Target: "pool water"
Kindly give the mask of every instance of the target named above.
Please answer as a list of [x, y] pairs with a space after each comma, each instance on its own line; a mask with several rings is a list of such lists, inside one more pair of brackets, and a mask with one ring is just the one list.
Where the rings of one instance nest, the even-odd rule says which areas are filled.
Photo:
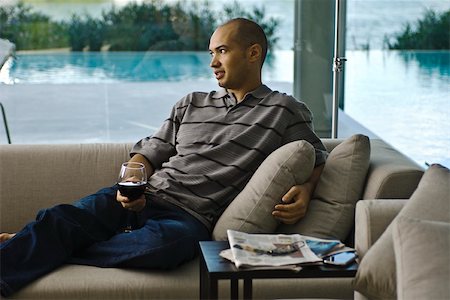
[[380, 137], [412, 158], [423, 166], [427, 163], [442, 163], [450, 168], [450, 51], [382, 51], [354, 51], [346, 54], [349, 60], [346, 66], [345, 83], [345, 112]]
[[62, 53], [26, 54], [18, 54], [10, 66], [8, 75], [3, 76], [4, 82], [9, 83], [107, 83], [125, 81], [176, 81], [193, 78], [205, 79], [210, 77], [209, 62], [209, 57], [207, 53], [147, 52], [60, 52]]
[[[206, 52], [65, 52], [47, 53], [17, 54], [15, 58], [9, 60], [7, 64], [0, 72], [0, 82], [9, 84], [20, 83], [97, 83], [130, 82], [200, 80], [213, 80], [210, 66], [210, 54]], [[293, 70], [286, 68], [286, 61], [292, 62], [293, 52], [280, 50], [273, 53], [268, 57], [264, 75], [266, 79], [293, 82]]]
[[[450, 51], [384, 51], [380, 50], [362, 51], [346, 51], [345, 80], [345, 112], [364, 126], [423, 166], [427, 163], [441, 163], [450, 167], [450, 89]], [[164, 119], [172, 104], [182, 96], [175, 93], [184, 93], [195, 86], [208, 89], [216, 84], [209, 66], [210, 55], [206, 52], [111, 52], [99, 53], [79, 52], [18, 54], [16, 60], [10, 62], [1, 70], [0, 79], [3, 83], [13, 84], [11, 91], [17, 86], [28, 85], [64, 85], [64, 90], [74, 85], [141, 83], [146, 84], [152, 83], [152, 89], [156, 89], [158, 95], [164, 89], [165, 94], [172, 93], [169, 98], [173, 101], [152, 100], [152, 128], [158, 126], [160, 118]], [[293, 81], [293, 51], [274, 51], [264, 68], [263, 79], [270, 87], [277, 83], [283, 83], [282, 91], [291, 93]], [[136, 91], [123, 91], [123, 98], [132, 97], [149, 99], [147, 95], [140, 94]], [[107, 103], [115, 101], [110, 96], [98, 99]], [[28, 136], [24, 141], [35, 143], [44, 142], [39, 140], [31, 140]], [[148, 116], [144, 115], [139, 124], [147, 123]], [[102, 93], [106, 95], [111, 88], [105, 87]], [[21, 99], [18, 101], [39, 101], [35, 99]], [[78, 101], [75, 96], [74, 100], [74, 110]], [[112, 120], [107, 119], [107, 125], [111, 126]], [[2, 102], [8, 104], [8, 99], [3, 98]], [[96, 137], [95, 141], [103, 141]], [[10, 102], [13, 107], [18, 105]], [[23, 112], [17, 115], [19, 119]]]

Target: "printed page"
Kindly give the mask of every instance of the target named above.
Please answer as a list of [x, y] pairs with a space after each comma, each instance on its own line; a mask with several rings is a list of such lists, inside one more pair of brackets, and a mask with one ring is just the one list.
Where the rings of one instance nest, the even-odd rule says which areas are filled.
[[231, 230], [227, 230], [230, 247], [235, 263], [238, 268], [256, 266], [277, 266], [296, 265], [308, 263], [314, 263], [322, 261], [309, 247], [303, 235], [295, 234], [291, 235], [277, 234], [249, 234]]

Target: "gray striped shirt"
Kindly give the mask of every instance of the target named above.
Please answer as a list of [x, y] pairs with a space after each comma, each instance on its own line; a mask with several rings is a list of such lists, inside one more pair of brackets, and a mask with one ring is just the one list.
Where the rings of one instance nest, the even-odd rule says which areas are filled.
[[183, 97], [173, 108], [170, 116], [153, 136], [142, 139], [133, 148], [130, 154], [139, 153], [145, 156], [155, 169], [155, 173], [149, 180], [149, 190], [165, 200], [183, 208], [203, 222], [210, 229], [227, 206], [244, 187], [258, 167], [269, 154], [284, 144], [297, 140], [306, 140], [316, 148], [316, 165], [324, 164], [327, 150], [313, 131], [312, 124], [312, 116], [306, 105], [285, 94], [270, 90], [267, 86], [263, 85], [254, 91], [247, 94], [243, 101], [237, 103], [236, 99], [224, 89], [208, 93], [196, 92]]

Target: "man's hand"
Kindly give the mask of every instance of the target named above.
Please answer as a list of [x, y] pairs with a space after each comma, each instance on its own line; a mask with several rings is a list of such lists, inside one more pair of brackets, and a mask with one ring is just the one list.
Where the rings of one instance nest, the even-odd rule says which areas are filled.
[[312, 193], [312, 187], [310, 183], [305, 183], [305, 184], [293, 186], [282, 198], [282, 204], [277, 204], [272, 214], [275, 218], [286, 224], [294, 224], [304, 217], [306, 213], [311, 197]]
[[118, 190], [117, 193], [116, 200], [121, 203], [121, 204], [124, 208], [129, 210], [131, 211], [138, 212], [140, 211], [144, 208], [146, 204], [146, 200], [145, 195], [143, 195], [137, 199], [135, 200], [131, 200], [121, 194]]
[[[132, 211], [138, 212], [140, 211], [145, 207], [146, 203], [145, 195], [143, 195], [137, 199], [135, 200], [131, 200], [121, 194], [120, 191], [117, 191], [116, 200], [121, 203], [121, 204], [124, 208], [129, 210]], [[153, 168], [149, 162], [143, 155], [139, 154], [135, 154], [129, 161], [130, 162], [135, 162], [144, 163], [147, 174], [148, 179], [154, 172]]]
[[321, 174], [324, 167], [324, 163], [322, 165], [315, 167], [308, 181], [303, 184], [293, 186], [282, 198], [282, 204], [276, 205], [274, 210], [272, 213], [273, 216], [282, 222], [286, 224], [294, 224], [304, 217], [306, 213], [312, 195], [319, 180]]

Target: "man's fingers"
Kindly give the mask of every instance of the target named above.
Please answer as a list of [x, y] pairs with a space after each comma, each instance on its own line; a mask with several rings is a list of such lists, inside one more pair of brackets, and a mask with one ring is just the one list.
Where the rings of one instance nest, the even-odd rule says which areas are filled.
[[277, 219], [283, 223], [288, 224], [293, 224], [297, 222], [301, 217], [301, 216], [286, 214], [288, 213], [278, 212], [273, 212], [272, 215]]
[[275, 206], [275, 210], [272, 212], [272, 216], [276, 218], [282, 222], [286, 224], [291, 224], [295, 223], [299, 220], [305, 215], [306, 211], [298, 202], [293, 202], [295, 203], [285, 204], [279, 204]]
[[144, 196], [141, 197], [135, 200], [131, 201], [127, 198], [126, 197], [127, 201], [121, 202], [122, 206], [126, 209], [133, 211], [140, 211], [144, 208], [146, 204], [146, 200]]
[[274, 206], [275, 210], [282, 211], [291, 211], [295, 205], [295, 203], [291, 203], [287, 204], [278, 204]]
[[292, 200], [298, 192], [298, 188], [296, 186], [292, 186], [287, 193], [282, 197], [282, 201], [286, 203], [287, 202], [292, 202]]

